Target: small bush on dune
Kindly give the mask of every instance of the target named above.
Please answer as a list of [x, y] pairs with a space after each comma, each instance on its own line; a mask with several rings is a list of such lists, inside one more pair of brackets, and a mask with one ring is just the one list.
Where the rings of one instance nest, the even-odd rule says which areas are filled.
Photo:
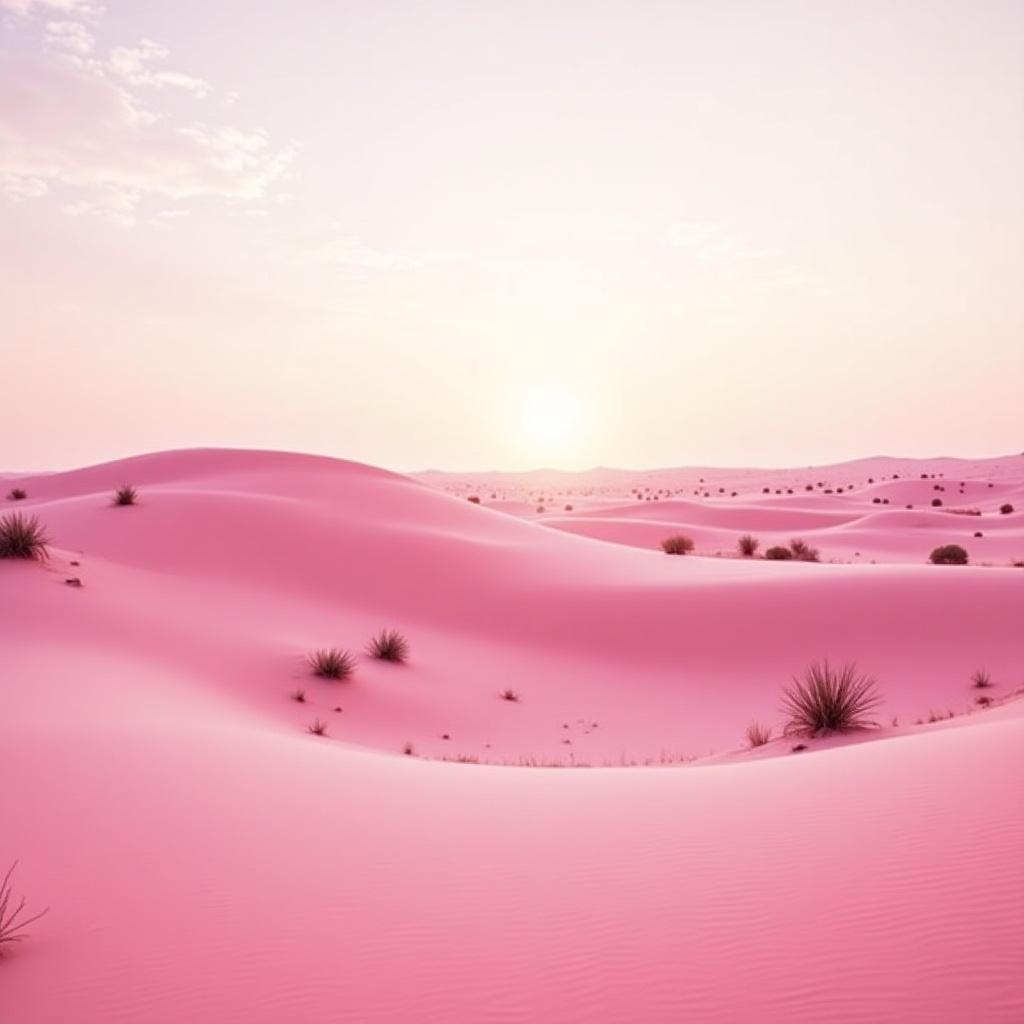
[[469, 496], [467, 500], [471, 503], [480, 504], [481, 500], [479, 496]]
[[15, 903], [10, 881], [17, 864], [16, 860], [0, 883], [0, 954], [4, 946], [24, 939], [27, 935], [24, 929], [44, 916], [50, 908], [46, 908], [31, 916], [24, 918], [25, 898], [23, 897]]
[[13, 513], [0, 518], [0, 559], [25, 559], [43, 561], [48, 557], [47, 545], [48, 540], [41, 522], [36, 516], [26, 517], [19, 513]]
[[933, 498], [930, 503], [932, 507], [940, 507], [944, 504], [940, 498]]
[[319, 736], [326, 736], [328, 727], [327, 723], [317, 718], [313, 723], [307, 726], [307, 731], [311, 734]]
[[826, 660], [812, 665], [805, 671], [803, 680], [794, 678], [793, 685], [783, 690], [783, 710], [789, 717], [783, 733], [815, 736], [867, 728], [876, 724], [867, 717], [881, 701], [874, 680], [857, 672], [855, 665], [851, 663], [836, 671]]
[[383, 629], [371, 639], [367, 649], [369, 654], [375, 659], [398, 663], [403, 663], [408, 659], [409, 647], [407, 639], [399, 631]]
[[968, 553], [962, 546], [955, 544], [950, 544], [935, 548], [930, 555], [930, 561], [934, 564], [963, 565], [968, 563]]
[[15, 487], [8, 493], [7, 498], [8, 500], [15, 501], [25, 500], [27, 497], [27, 493], [23, 488]]
[[999, 510], [1001, 514], [1007, 515], [1014, 513], [1014, 505], [1007, 503], [1001, 505]]
[[689, 537], [685, 535], [676, 535], [664, 539], [661, 543], [661, 548], [666, 554], [675, 555], [684, 555], [690, 552], [694, 549], [694, 541]]
[[742, 535], [738, 541], [738, 551], [745, 557], [752, 557], [758, 549], [759, 545], [759, 541], [751, 535]]
[[819, 562], [819, 551], [811, 547], [805, 542], [799, 539], [793, 539], [790, 544], [790, 549], [794, 558], [801, 561], [812, 562]]
[[772, 737], [770, 728], [761, 725], [756, 721], [748, 725], [745, 734], [749, 747], [756, 748], [765, 745], [770, 741]]
[[501, 699], [511, 702], [517, 702], [520, 700], [520, 696], [518, 692], [510, 688], [507, 688], [500, 693]]
[[992, 687], [991, 674], [983, 669], [978, 669], [972, 674], [971, 679], [974, 688], [981, 689]]
[[770, 560], [791, 560], [793, 557], [793, 553], [788, 547], [777, 545], [768, 548], [765, 552], [764, 557]]
[[335, 680], [342, 680], [350, 678], [355, 668], [355, 658], [347, 651], [336, 648], [320, 649], [307, 656], [307, 660], [314, 674], [323, 678]]
[[128, 485], [121, 485], [115, 492], [113, 502], [114, 506], [131, 506], [137, 504], [138, 494], [137, 490], [134, 486]]

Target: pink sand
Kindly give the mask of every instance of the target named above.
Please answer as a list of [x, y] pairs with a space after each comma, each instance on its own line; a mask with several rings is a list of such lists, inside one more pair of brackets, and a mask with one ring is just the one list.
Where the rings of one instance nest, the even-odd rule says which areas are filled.
[[[44, 519], [54, 545], [46, 565], [0, 563], [4, 665], [0, 711], [6, 782], [0, 790], [0, 864], [18, 856], [17, 890], [51, 911], [0, 965], [0, 1020], [45, 1022], [496, 1021], [1018, 1021], [1024, 1018], [1024, 700], [1024, 571], [1008, 563], [1024, 559], [1024, 460], [875, 460], [801, 471], [725, 470], [404, 477], [342, 461], [266, 452], [186, 450], [56, 474], [7, 477], [30, 493], [17, 507]], [[752, 718], [779, 726], [779, 688], [811, 660], [824, 656], [858, 663], [880, 681], [884, 727], [864, 736], [743, 750], [743, 731]], [[413, 646], [408, 666], [362, 661], [350, 683], [309, 678], [302, 656], [319, 645], [359, 649], [380, 626], [401, 628]], [[822, 549], [823, 565], [734, 558], [735, 539], [746, 531], [769, 544], [800, 536]], [[932, 546], [963, 542], [979, 565], [928, 566]], [[673, 559], [656, 550], [663, 535], [683, 531], [696, 538], [697, 554]], [[968, 676], [982, 665], [992, 673], [994, 706], [978, 709]], [[137, 508], [110, 508], [109, 493], [123, 481], [139, 486]], [[325, 739], [303, 731], [317, 715], [330, 723]], [[543, 770], [519, 764], [589, 765], [584, 771]], [[498, 698], [505, 686], [522, 694], [518, 704]]]

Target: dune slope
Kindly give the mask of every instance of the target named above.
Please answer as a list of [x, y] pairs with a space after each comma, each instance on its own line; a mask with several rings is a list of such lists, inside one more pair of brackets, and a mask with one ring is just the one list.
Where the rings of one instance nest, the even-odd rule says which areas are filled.
[[[46, 564], [0, 563], [4, 673], [0, 694], [0, 737], [10, 783], [0, 790], [0, 859], [20, 858], [16, 889], [53, 909], [0, 967], [3, 1007], [16, 1021], [96, 1021], [436, 1021], [917, 1020], [1017, 1021], [1024, 1012], [1024, 869], [1022, 656], [1018, 637], [1024, 572], [1003, 566], [788, 564], [661, 555], [478, 506], [424, 483], [354, 464], [273, 452], [169, 452], [71, 472], [11, 479], [30, 494], [17, 508], [44, 520], [53, 544]], [[853, 742], [776, 740], [754, 753], [741, 751], [749, 719], [779, 724], [779, 687], [814, 657], [857, 658], [885, 693], [883, 727]], [[305, 653], [334, 643], [357, 652], [378, 627], [400, 627], [412, 643], [407, 666], [361, 658], [352, 681], [330, 683], [308, 675]], [[993, 675], [992, 707], [979, 708], [968, 675], [983, 664]], [[138, 507], [111, 508], [109, 493], [123, 481], [139, 486]], [[596, 506], [589, 522], [651, 521]], [[593, 765], [574, 772], [502, 765]], [[304, 731], [316, 717], [328, 723], [323, 738]], [[915, 725], [950, 709], [953, 719]]]

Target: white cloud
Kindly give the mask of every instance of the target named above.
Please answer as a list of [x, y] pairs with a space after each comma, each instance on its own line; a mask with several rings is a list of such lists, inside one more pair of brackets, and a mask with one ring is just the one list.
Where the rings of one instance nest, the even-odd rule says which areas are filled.
[[169, 49], [152, 40], [143, 39], [134, 47], [115, 47], [109, 52], [108, 69], [133, 86], [150, 86], [180, 88], [199, 98], [205, 98], [210, 92], [210, 85], [202, 78], [177, 71], [153, 69], [153, 65], [164, 62], [169, 56]]
[[6, 194], [42, 195], [39, 184], [84, 193], [70, 199], [69, 213], [94, 213], [123, 224], [134, 220], [134, 209], [142, 196], [156, 196], [181, 200], [197, 197], [218, 197], [241, 201], [262, 199], [284, 172], [294, 152], [294, 146], [275, 147], [263, 131], [245, 131], [233, 126], [198, 123], [177, 124], [168, 116], [158, 116], [142, 107], [135, 95], [102, 71], [43, 55], [35, 58], [12, 58], [0, 63], [0, 94], [8, 101], [0, 106], [0, 173]]
[[55, 48], [78, 56], [85, 56], [91, 53], [95, 42], [94, 38], [87, 28], [79, 22], [71, 21], [51, 21], [46, 23], [45, 33], [47, 41]]
[[37, 12], [44, 13], [56, 12], [84, 17], [96, 17], [104, 10], [100, 5], [93, 3], [88, 0], [0, 0], [0, 9], [22, 16], [28, 16]]

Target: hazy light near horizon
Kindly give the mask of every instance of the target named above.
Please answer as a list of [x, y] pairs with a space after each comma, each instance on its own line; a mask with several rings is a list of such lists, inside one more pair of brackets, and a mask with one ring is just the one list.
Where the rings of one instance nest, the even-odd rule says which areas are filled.
[[991, 0], [668, 3], [657, 0], [350, 2], [173, 4], [157, 0], [0, 0], [0, 227], [8, 256], [0, 282], [4, 368], [0, 469], [64, 466], [156, 448], [232, 443], [320, 452], [406, 469], [811, 463], [875, 453], [980, 455], [1020, 450], [1024, 339], [1024, 6]]
[[529, 390], [525, 398], [522, 414], [522, 425], [527, 443], [527, 454], [542, 457], [576, 457], [583, 425], [580, 398], [564, 387], [538, 385]]

